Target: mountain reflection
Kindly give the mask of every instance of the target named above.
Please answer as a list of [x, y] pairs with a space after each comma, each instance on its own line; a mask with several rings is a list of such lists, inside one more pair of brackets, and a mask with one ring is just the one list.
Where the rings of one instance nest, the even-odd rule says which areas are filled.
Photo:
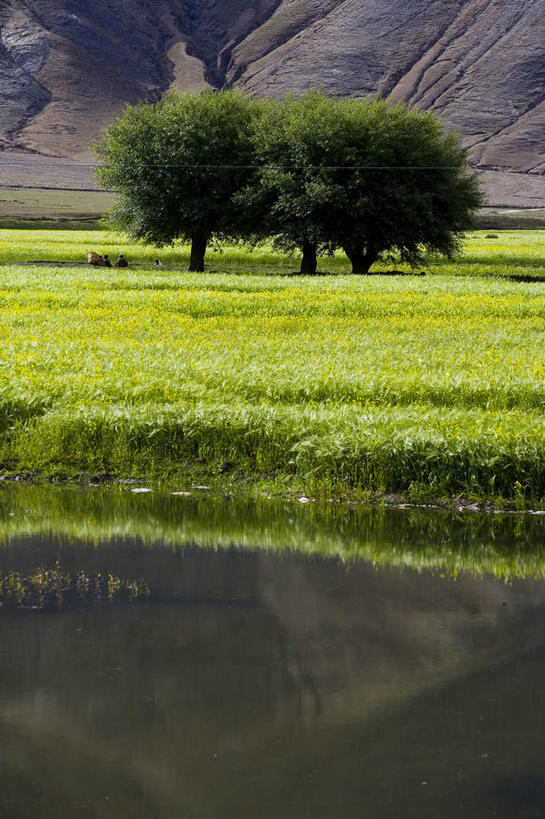
[[[238, 525], [231, 505], [213, 515], [211, 503], [184, 508], [185, 525], [197, 544], [200, 508], [206, 549], [164, 536], [180, 525], [180, 508], [149, 506], [158, 522], [156, 540], [136, 536], [137, 521], [130, 535], [77, 541], [72, 534], [73, 512], [62, 529], [62, 498], [55, 499], [56, 534], [38, 533], [38, 512], [21, 513], [24, 496], [19, 493], [2, 519], [4, 538], [0, 564], [23, 572], [58, 559], [67, 570], [112, 571], [115, 575], [146, 578], [153, 602], [128, 606], [107, 605], [62, 613], [0, 612], [0, 814], [9, 817], [256, 817], [428, 817], [539, 816], [543, 803], [542, 682], [545, 671], [545, 585], [538, 579], [499, 580], [491, 576], [376, 565], [357, 558], [357, 526], [368, 549], [374, 527], [378, 551], [407, 557], [411, 535], [418, 553], [429, 557], [437, 547], [430, 532], [441, 530], [451, 544], [472, 545], [481, 554], [506, 554], [510, 537], [522, 556], [522, 542], [536, 564], [540, 547], [527, 532], [513, 535], [513, 521], [494, 522], [495, 542], [488, 541], [491, 523], [459, 521], [428, 519], [419, 533], [415, 519], [385, 512], [366, 521], [349, 510], [341, 531], [331, 519], [296, 509], [291, 523], [265, 535], [289, 545], [289, 526], [299, 540], [322, 544], [332, 535], [332, 557], [313, 550], [240, 548], [232, 534]], [[268, 528], [254, 505], [249, 504], [247, 539]], [[113, 526], [114, 503], [101, 519], [96, 495], [94, 528]], [[356, 556], [348, 562], [335, 553], [342, 540]], [[214, 529], [223, 531], [217, 550], [206, 540]], [[127, 529], [129, 514], [118, 509], [116, 522]], [[41, 519], [53, 531], [51, 511]], [[281, 508], [280, 523], [294, 510]]]

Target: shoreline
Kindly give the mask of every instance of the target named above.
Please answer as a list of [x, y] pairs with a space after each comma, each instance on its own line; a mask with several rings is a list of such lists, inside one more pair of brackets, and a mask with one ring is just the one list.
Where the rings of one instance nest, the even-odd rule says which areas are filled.
[[[234, 497], [240, 500], [263, 499], [305, 504], [325, 504], [329, 503], [397, 510], [424, 510], [450, 512], [454, 514], [514, 515], [545, 516], [545, 502], [525, 505], [506, 499], [459, 496], [423, 496], [417, 499], [401, 492], [379, 492], [360, 488], [346, 487], [343, 494], [339, 494], [339, 488], [335, 491], [306, 492], [303, 486], [291, 488], [287, 485], [271, 489], [269, 482], [248, 477], [233, 481], [218, 480], [208, 473], [193, 474], [185, 481], [181, 478], [152, 476], [144, 477], [122, 477], [112, 473], [77, 473], [71, 476], [63, 472], [48, 474], [37, 471], [28, 471], [0, 473], [0, 487], [15, 484], [39, 487], [60, 486], [86, 489], [91, 488], [116, 489], [128, 492], [190, 497]], [[196, 483], [186, 481], [199, 481], [199, 475], [202, 482]]]

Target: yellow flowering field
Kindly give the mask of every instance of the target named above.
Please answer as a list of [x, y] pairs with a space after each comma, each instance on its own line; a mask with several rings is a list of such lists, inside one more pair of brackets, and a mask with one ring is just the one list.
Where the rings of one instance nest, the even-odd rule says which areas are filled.
[[[89, 251], [108, 253], [114, 261], [122, 251], [133, 265], [143, 268], [150, 266], [158, 255], [164, 266], [170, 269], [184, 269], [189, 261], [189, 247], [179, 243], [159, 249], [152, 246], [133, 243], [121, 234], [105, 230], [0, 230], [0, 265], [32, 261], [49, 261], [85, 263]], [[486, 231], [476, 232], [467, 236], [463, 256], [453, 263], [440, 258], [433, 258], [424, 266], [427, 271], [454, 274], [532, 276], [544, 277], [544, 231], [500, 231], [496, 240], [488, 240]], [[299, 264], [297, 254], [291, 256], [274, 251], [266, 245], [250, 251], [247, 247], [210, 244], [206, 259], [208, 267], [215, 271], [239, 272], [246, 269], [256, 272], [285, 272], [298, 270]], [[343, 253], [330, 257], [322, 257], [319, 261], [319, 270], [327, 272], [348, 273], [351, 267]], [[409, 272], [409, 268], [393, 261], [387, 264], [380, 262], [375, 265], [375, 270], [399, 269]]]
[[[176, 247], [162, 269], [149, 266], [156, 249], [130, 246], [121, 236], [72, 232], [68, 237], [36, 231], [4, 231], [0, 237], [0, 471], [35, 469], [68, 473], [101, 471], [194, 481], [196, 475], [226, 482], [248, 481], [315, 492], [359, 490], [502, 498], [524, 504], [544, 500], [545, 490], [545, 233], [501, 234], [497, 241], [476, 233], [468, 239], [465, 254], [455, 263], [434, 263], [426, 276], [349, 276], [342, 256], [327, 261], [339, 274], [316, 277], [276, 275], [254, 261], [259, 272], [248, 271], [248, 250], [228, 249], [231, 265], [239, 258], [241, 272], [184, 273]], [[126, 270], [16, 263], [24, 260], [79, 261], [91, 246], [114, 257], [118, 247], [137, 263]]]

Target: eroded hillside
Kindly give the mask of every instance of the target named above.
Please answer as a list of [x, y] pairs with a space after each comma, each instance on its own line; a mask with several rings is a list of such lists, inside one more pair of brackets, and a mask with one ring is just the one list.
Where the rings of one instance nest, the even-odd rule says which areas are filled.
[[127, 103], [154, 98], [171, 86], [179, 90], [234, 84], [260, 96], [319, 86], [335, 95], [365, 96], [379, 92], [438, 112], [450, 128], [457, 128], [471, 149], [474, 163], [482, 168], [525, 172], [539, 177], [545, 173], [545, 11], [542, 0], [387, 0], [54, 0], [1, 0], [0, 19], [0, 145], [58, 156], [81, 157], [104, 127]]

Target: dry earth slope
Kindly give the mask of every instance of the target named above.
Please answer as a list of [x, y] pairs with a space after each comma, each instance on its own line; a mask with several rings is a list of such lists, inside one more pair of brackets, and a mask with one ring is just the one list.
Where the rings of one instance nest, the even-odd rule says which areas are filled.
[[261, 0], [0, 0], [0, 148], [73, 158], [87, 157], [89, 145], [128, 102], [154, 98], [171, 86], [180, 89], [233, 84], [256, 94], [277, 95], [318, 85], [334, 95], [366, 96], [377, 92], [436, 111], [450, 128], [456, 128], [471, 149], [474, 165], [486, 171], [490, 182], [512, 179], [511, 189], [526, 187], [528, 204], [545, 204], [545, 6], [541, 0]]

